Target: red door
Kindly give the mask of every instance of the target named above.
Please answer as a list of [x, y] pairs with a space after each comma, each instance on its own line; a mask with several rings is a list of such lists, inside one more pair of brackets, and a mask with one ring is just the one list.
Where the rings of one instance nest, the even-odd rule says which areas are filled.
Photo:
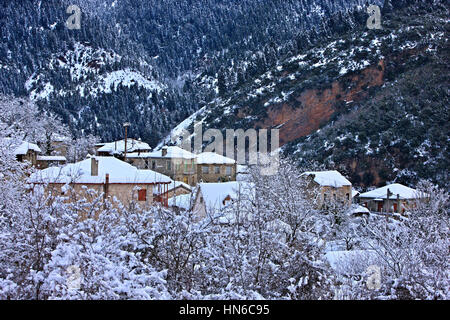
[[383, 210], [383, 204], [384, 203], [380, 202], [378, 204], [378, 212], [382, 212]]
[[393, 208], [394, 206], [394, 212], [398, 212], [397, 209], [398, 208], [397, 203], [394, 203]]

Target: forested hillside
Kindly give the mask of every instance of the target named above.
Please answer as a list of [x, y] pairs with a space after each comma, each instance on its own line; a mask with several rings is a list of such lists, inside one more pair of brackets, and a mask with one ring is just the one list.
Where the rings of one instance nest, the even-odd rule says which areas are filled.
[[448, 4], [440, 1], [393, 1], [386, 3], [382, 11], [383, 28], [379, 30], [367, 30], [366, 17], [359, 10], [349, 14], [353, 27], [332, 28], [333, 33], [323, 35], [312, 45], [300, 50], [298, 54], [280, 60], [276, 66], [241, 84], [231, 93], [218, 97], [182, 125], [192, 132], [192, 122], [203, 121], [204, 128], [280, 128], [280, 142], [286, 155], [293, 155], [303, 165], [314, 162], [345, 172], [356, 186], [383, 185], [390, 180], [413, 185], [422, 177], [443, 185], [447, 185], [449, 116], [448, 77]]
[[[27, 95], [36, 100], [42, 108], [55, 112], [69, 125], [75, 134], [93, 133], [108, 141], [122, 136], [121, 124], [125, 121], [132, 122], [131, 134], [154, 144], [179, 122], [219, 95], [233, 91], [238, 84], [253, 77], [276, 63], [280, 57], [293, 54], [320, 34], [328, 32], [327, 19], [336, 12], [345, 21], [346, 10], [365, 4], [363, 0], [339, 1], [284, 0], [270, 1], [247, 0], [243, 1], [213, 0], [203, 1], [119, 0], [63, 1], [57, 0], [35, 1], [5, 0], [0, 6], [0, 93], [23, 96]], [[70, 30], [64, 25], [69, 16], [65, 10], [72, 4], [79, 5], [82, 11], [81, 30]], [[306, 30], [315, 30], [305, 39], [300, 39]]]
[[[316, 161], [345, 172], [355, 183], [364, 186], [392, 181], [410, 183], [427, 177], [440, 184], [446, 184], [448, 161], [448, 2], [440, 0], [370, 1], [382, 7], [382, 30], [370, 30], [366, 27], [368, 2], [360, 0], [338, 1], [323, 0], [237, 1], [222, 0], [190, 1], [96, 0], [86, 1], [2, 1], [0, 16], [0, 93], [31, 97], [42, 109], [51, 111], [62, 118], [75, 136], [94, 134], [105, 140], [122, 138], [122, 122], [131, 122], [130, 135], [145, 140], [155, 147], [179, 122], [188, 127], [196, 120], [204, 120], [204, 128], [279, 128], [281, 143], [286, 154], [294, 154], [301, 164]], [[81, 30], [69, 30], [66, 26], [68, 4], [78, 4], [82, 9]]]

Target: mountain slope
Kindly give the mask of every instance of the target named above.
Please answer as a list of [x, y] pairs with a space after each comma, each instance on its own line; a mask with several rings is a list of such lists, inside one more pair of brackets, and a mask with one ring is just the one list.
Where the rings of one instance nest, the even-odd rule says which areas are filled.
[[[275, 67], [246, 82], [234, 92], [216, 99], [191, 118], [191, 122], [202, 120], [204, 128], [279, 128], [281, 143], [286, 154], [295, 156], [301, 163], [316, 161], [340, 170], [352, 177], [356, 185], [368, 186], [374, 184], [382, 184], [388, 181], [415, 182], [420, 178], [428, 178], [443, 185], [448, 181], [448, 74], [448, 3], [439, 1], [405, 1], [387, 3], [383, 11], [383, 30], [368, 30], [364, 24], [333, 37], [325, 38], [316, 45], [284, 60]], [[189, 121], [182, 124], [192, 131]]]
[[[220, 94], [231, 92], [240, 81], [250, 78], [276, 63], [280, 57], [297, 52], [298, 48], [309, 43], [319, 32], [329, 32], [326, 22], [331, 15], [339, 13], [344, 17], [347, 11], [366, 2], [362, 0], [275, 0], [209, 0], [205, 1], [195, 0], [89, 0], [85, 1], [59, 0], [34, 1], [8, 0], [0, 3], [0, 93], [31, 97], [43, 108], [59, 115], [70, 127], [74, 134], [93, 133], [106, 140], [119, 138], [123, 136], [122, 122], [131, 122], [130, 134], [154, 144], [174, 126]], [[67, 6], [75, 4], [81, 6], [82, 14], [80, 30], [70, 30], [65, 27]], [[317, 29], [301, 44], [296, 40], [306, 31]]]

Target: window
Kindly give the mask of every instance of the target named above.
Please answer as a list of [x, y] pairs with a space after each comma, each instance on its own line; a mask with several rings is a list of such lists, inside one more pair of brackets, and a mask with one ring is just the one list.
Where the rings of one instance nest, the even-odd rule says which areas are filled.
[[171, 161], [167, 161], [167, 170], [171, 170]]
[[156, 162], [154, 159], [152, 162], [152, 170], [155, 170], [156, 168]]
[[346, 199], [349, 200], [350, 200], [350, 195], [348, 192], [346, 195]]
[[226, 166], [226, 175], [231, 175], [232, 173], [232, 167], [228, 166], [227, 168]]
[[220, 168], [221, 167], [217, 166], [215, 168], [215, 174], [220, 174]]
[[149, 160], [145, 160], [145, 169], [149, 169], [150, 167]]
[[146, 201], [146, 193], [147, 195], [146, 189], [142, 189], [138, 191], [138, 201]]
[[203, 166], [202, 169], [202, 173], [207, 174], [209, 173], [209, 167], [207, 166]]

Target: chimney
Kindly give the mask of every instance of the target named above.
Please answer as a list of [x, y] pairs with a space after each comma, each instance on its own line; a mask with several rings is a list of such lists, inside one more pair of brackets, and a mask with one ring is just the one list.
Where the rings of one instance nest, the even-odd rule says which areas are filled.
[[162, 150], [162, 155], [164, 158], [167, 154], [167, 147], [163, 147]]
[[98, 176], [98, 161], [95, 157], [91, 157], [91, 176]]
[[108, 172], [105, 176], [104, 194], [105, 200], [108, 196], [109, 190], [109, 175]]

